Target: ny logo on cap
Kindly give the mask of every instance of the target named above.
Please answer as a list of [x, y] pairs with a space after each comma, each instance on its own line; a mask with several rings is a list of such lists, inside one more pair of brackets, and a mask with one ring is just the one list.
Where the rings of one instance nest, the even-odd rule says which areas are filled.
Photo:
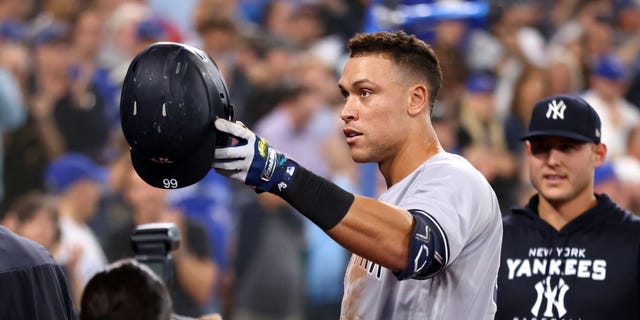
[[562, 99], [558, 104], [555, 99], [553, 100], [548, 105], [548, 109], [546, 115], [547, 118], [551, 118], [555, 120], [559, 119], [564, 119], [564, 111], [566, 110], [566, 106]]

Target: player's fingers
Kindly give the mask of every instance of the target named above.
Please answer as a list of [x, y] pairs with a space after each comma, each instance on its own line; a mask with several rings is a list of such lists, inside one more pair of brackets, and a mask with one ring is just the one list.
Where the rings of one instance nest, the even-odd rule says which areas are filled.
[[248, 140], [252, 137], [252, 132], [246, 128], [243, 124], [240, 124], [226, 120], [226, 119], [219, 118], [215, 120], [214, 124], [217, 130], [224, 132], [241, 139]]
[[230, 159], [239, 160], [244, 160], [247, 155], [247, 150], [242, 147], [226, 147], [224, 148], [219, 148], [215, 149], [215, 153], [214, 156], [216, 160], [232, 160]]
[[240, 166], [238, 162], [236, 161], [214, 161], [212, 164], [212, 168], [214, 168], [217, 170], [222, 170], [230, 172], [230, 173], [235, 172], [240, 170]]
[[220, 168], [218, 168], [215, 164], [211, 167], [213, 167], [217, 173], [223, 176], [236, 180], [244, 182], [246, 179], [246, 172], [245, 172], [238, 170], [227, 170]]

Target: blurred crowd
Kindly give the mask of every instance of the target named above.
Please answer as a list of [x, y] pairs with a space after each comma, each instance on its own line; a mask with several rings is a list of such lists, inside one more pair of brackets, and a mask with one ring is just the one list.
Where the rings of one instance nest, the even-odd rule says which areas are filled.
[[[0, 149], [0, 221], [6, 227], [45, 246], [66, 270], [76, 306], [89, 279], [111, 262], [134, 255], [128, 238], [136, 225], [152, 222], [175, 222], [182, 234], [181, 246], [175, 253], [175, 279], [169, 286], [176, 313], [191, 316], [220, 311], [229, 319], [337, 319], [348, 253], [280, 199], [230, 182], [213, 171], [202, 181], [185, 189], [169, 190], [151, 188], [138, 177], [131, 165], [127, 146], [119, 126], [119, 89], [131, 59], [148, 45], [160, 41], [184, 42], [206, 50], [222, 71], [230, 91], [236, 118], [307, 168], [353, 192], [375, 197], [384, 185], [369, 167], [353, 163], [342, 135], [339, 115], [342, 99], [336, 83], [347, 54], [345, 41], [357, 32], [401, 28], [418, 35], [433, 46], [443, 67], [443, 85], [432, 119], [445, 150], [463, 155], [484, 174], [496, 191], [504, 214], [512, 206], [522, 204], [533, 193], [523, 161], [523, 143], [518, 139], [525, 133], [533, 103], [546, 96], [563, 93], [580, 95], [596, 109], [602, 120], [602, 139], [609, 149], [607, 163], [596, 170], [596, 191], [606, 193], [620, 205], [640, 215], [640, 0], [375, 1], [363, 0], [0, 0]], [[424, 4], [440, 10], [417, 10]]]

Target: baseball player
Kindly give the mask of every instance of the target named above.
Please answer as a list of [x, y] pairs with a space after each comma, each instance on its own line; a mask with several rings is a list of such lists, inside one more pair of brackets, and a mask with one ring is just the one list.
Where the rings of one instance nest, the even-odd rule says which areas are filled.
[[441, 84], [441, 70], [434, 51], [418, 38], [400, 31], [355, 35], [348, 43], [350, 54], [338, 86], [344, 98], [344, 104], [341, 114], [345, 139], [355, 162], [376, 162], [388, 188], [377, 200], [352, 194], [307, 170], [277, 150], [240, 123], [218, 118], [214, 127], [220, 132], [234, 137], [240, 142], [225, 146], [217, 146], [212, 166], [220, 173], [254, 187], [257, 192], [269, 192], [280, 196], [353, 254], [345, 274], [341, 319], [493, 319], [496, 309], [494, 299], [502, 235], [501, 215], [495, 194], [483, 176], [462, 157], [443, 151], [429, 119]]
[[497, 299], [498, 307], [496, 319], [640, 319], [640, 271], [639, 267], [640, 231], [640, 218], [618, 207], [606, 194], [594, 194], [594, 170], [606, 160], [607, 148], [601, 141], [601, 123], [598, 114], [587, 102], [578, 97], [559, 95], [540, 100], [534, 105], [527, 135], [523, 136], [531, 182], [537, 192], [524, 207], [515, 209], [504, 217], [504, 234]]

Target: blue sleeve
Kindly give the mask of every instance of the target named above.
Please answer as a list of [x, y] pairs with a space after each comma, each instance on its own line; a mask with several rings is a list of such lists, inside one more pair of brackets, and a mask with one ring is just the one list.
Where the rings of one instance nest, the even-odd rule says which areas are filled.
[[445, 233], [436, 220], [427, 213], [421, 210], [409, 210], [414, 219], [414, 225], [411, 236], [409, 246], [409, 255], [408, 262], [404, 270], [394, 273], [398, 280], [410, 279], [424, 280], [432, 277], [438, 274], [446, 264], [448, 259], [448, 247]]

